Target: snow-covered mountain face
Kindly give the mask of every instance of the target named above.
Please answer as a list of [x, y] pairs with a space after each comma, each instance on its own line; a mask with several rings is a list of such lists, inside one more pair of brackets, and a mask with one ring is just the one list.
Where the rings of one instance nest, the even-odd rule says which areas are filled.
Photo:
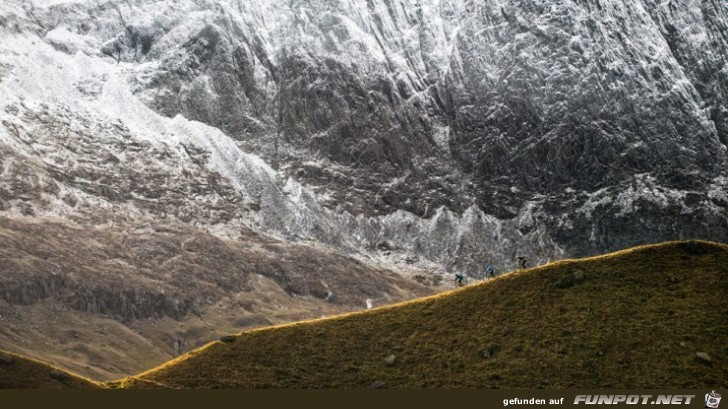
[[596, 0], [555, 2], [502, 0], [334, 0], [10, 1], [0, 6], [1, 215], [61, 216], [82, 223], [121, 223], [153, 217], [202, 228], [233, 238], [242, 225], [289, 240], [311, 240], [386, 263], [438, 270], [458, 267], [477, 277], [488, 260], [507, 270], [518, 253], [536, 260], [600, 252], [644, 242], [695, 236], [728, 242], [728, 4], [719, 0]]

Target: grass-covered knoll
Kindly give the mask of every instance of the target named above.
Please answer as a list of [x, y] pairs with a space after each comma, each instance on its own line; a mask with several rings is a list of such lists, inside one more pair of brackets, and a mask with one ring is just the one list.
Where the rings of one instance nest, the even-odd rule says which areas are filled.
[[702, 242], [678, 242], [647, 246], [589, 259], [560, 261], [541, 267], [519, 271], [482, 283], [432, 297], [360, 313], [245, 332], [227, 342], [215, 342], [157, 368], [116, 384], [116, 386], [163, 386], [180, 388], [240, 387], [253, 388], [365, 388], [369, 387], [412, 388], [454, 387], [501, 388], [537, 387], [682, 388], [727, 387], [728, 379], [728, 246]]
[[102, 388], [100, 384], [43, 363], [6, 352], [0, 351], [0, 389], [51, 389], [74, 388]]

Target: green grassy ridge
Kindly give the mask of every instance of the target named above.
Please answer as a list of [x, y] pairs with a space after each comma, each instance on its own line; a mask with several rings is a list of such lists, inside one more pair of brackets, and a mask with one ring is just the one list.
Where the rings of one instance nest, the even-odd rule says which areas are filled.
[[0, 351], [0, 389], [57, 389], [76, 388], [91, 389], [104, 388], [104, 386], [98, 383], [47, 364], [29, 358], [3, 351]]
[[[579, 260], [563, 260], [541, 267], [514, 272], [492, 280], [431, 297], [359, 313], [244, 332], [229, 343], [215, 342], [154, 369], [118, 383], [116, 387], [149, 385], [177, 388], [361, 388], [376, 386], [394, 388], [555, 388], [578, 387], [625, 388], [688, 388], [725, 387], [728, 383], [728, 328], [724, 319], [728, 314], [728, 246], [706, 242], [670, 242]], [[584, 272], [585, 281], [560, 290], [554, 284], [577, 271]], [[710, 354], [711, 363], [702, 362], [695, 356], [698, 351]], [[384, 360], [393, 354], [396, 358], [390, 365]]]

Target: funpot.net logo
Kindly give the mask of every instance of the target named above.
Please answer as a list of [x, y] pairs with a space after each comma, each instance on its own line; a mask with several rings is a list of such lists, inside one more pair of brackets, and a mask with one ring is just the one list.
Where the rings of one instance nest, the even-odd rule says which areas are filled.
[[670, 394], [666, 395], [576, 395], [573, 405], [615, 405], [619, 404], [636, 405], [690, 405], [696, 395]]
[[719, 405], [722, 395], [713, 390], [705, 395], [705, 408], [716, 409], [720, 406]]

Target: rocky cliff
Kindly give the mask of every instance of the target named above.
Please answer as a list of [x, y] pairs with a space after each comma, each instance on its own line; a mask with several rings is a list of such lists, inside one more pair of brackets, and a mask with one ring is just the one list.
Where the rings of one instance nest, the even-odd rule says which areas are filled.
[[[182, 168], [170, 149], [185, 150], [182, 154], [197, 170], [166, 178], [163, 192], [141, 192], [144, 197], [183, 195], [164, 208], [186, 222], [196, 217], [203, 224], [225, 224], [234, 218], [266, 232], [327, 242], [357, 252], [393, 238], [388, 221], [395, 215], [398, 246], [449, 266], [465, 257], [490, 258], [509, 266], [515, 252], [531, 253], [540, 260], [561, 255], [594, 253], [640, 242], [690, 236], [726, 240], [726, 146], [728, 142], [726, 5], [722, 2], [690, 0], [658, 3], [646, 0], [563, 2], [434, 0], [158, 2], [142, 0], [120, 4], [105, 1], [17, 2], [4, 6], [2, 24], [8, 39], [3, 54], [5, 96], [4, 137], [19, 140], [25, 126], [30, 139], [39, 137], [38, 121], [53, 135], [78, 131], [68, 124], [69, 116], [84, 117], [89, 153], [99, 138], [97, 127], [119, 142], [103, 147], [112, 157], [97, 158], [88, 171], [98, 173], [101, 160], [115, 173], [104, 179], [106, 188], [85, 186], [84, 191], [109, 203], [134, 201], [133, 208], [149, 206], [127, 194], [151, 179], [118, 170], [134, 163], [116, 153], [132, 150], [159, 150], [153, 160]], [[473, 245], [450, 235], [440, 237], [434, 253], [417, 251], [431, 244], [401, 231], [453, 211], [450, 231], [482, 234], [461, 216], [468, 210], [498, 225], [486, 234], [497, 238], [472, 254], [459, 249]], [[208, 193], [185, 194], [192, 186], [222, 190], [229, 197], [218, 214], [191, 215], [194, 200]], [[212, 170], [220, 173], [219, 185], [190, 181]], [[287, 187], [299, 192], [296, 203], [278, 193]], [[42, 98], [46, 107], [27, 106]], [[39, 88], [38, 77], [51, 82]], [[46, 62], [28, 71], [23, 66]]]

